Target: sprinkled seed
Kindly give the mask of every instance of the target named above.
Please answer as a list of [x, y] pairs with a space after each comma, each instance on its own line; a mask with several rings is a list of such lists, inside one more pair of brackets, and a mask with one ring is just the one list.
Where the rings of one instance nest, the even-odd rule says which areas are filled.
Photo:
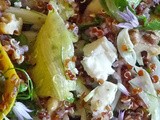
[[127, 45], [125, 44], [124, 43], [121, 47], [122, 52], [123, 51], [127, 51], [128, 49]]
[[129, 71], [130, 70], [134, 67], [128, 64], [126, 65]]
[[47, 4], [47, 9], [49, 10], [53, 10], [53, 6], [51, 4]]
[[97, 31], [98, 35], [96, 36], [103, 36], [103, 31], [99, 31], [101, 30]]
[[77, 77], [73, 74], [72, 73], [70, 70], [66, 70], [65, 73], [70, 79], [71, 80], [73, 80]]
[[68, 63], [70, 62], [70, 59], [66, 59], [64, 65], [66, 67], [68, 67]]
[[156, 68], [156, 65], [154, 64], [150, 64], [149, 67], [153, 72]]
[[94, 14], [89, 14], [89, 16], [93, 18], [97, 16]]
[[104, 80], [100, 79], [99, 81], [98, 79], [98, 82], [101, 86], [104, 82]]
[[72, 57], [72, 62], [76, 62], [77, 61], [77, 57], [75, 56]]
[[75, 26], [73, 25], [69, 25], [68, 29], [70, 30], [74, 30]]
[[14, 86], [14, 91], [12, 92], [10, 96], [13, 98], [14, 98], [17, 92], [17, 88], [15, 87]]
[[95, 27], [92, 28], [92, 33], [95, 33], [99, 30]]
[[157, 83], [159, 81], [159, 77], [157, 75], [153, 75], [152, 77], [152, 81], [153, 83]]
[[141, 91], [142, 93], [142, 88], [138, 87], [136, 89], [135, 87], [132, 91], [133, 94], [135, 95], [140, 93]]
[[111, 106], [107, 105], [105, 108], [107, 111], [111, 111], [112, 110]]
[[143, 76], [144, 74], [143, 70], [139, 70], [138, 73], [139, 76]]
[[128, 71], [124, 73], [124, 76], [126, 79], [131, 78], [131, 73], [132, 72]]

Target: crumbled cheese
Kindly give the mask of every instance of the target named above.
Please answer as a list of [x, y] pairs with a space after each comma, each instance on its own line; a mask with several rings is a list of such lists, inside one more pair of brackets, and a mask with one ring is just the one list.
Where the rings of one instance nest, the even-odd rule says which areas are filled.
[[[93, 113], [93, 117], [97, 117], [96, 116], [100, 117], [101, 116], [101, 112], [102, 114], [105, 110], [105, 112], [109, 112], [112, 113], [112, 110], [107, 110], [106, 107], [111, 105], [113, 102], [114, 101], [117, 90], [117, 85], [107, 81], [106, 81], [101, 85], [99, 86], [95, 89], [94, 94], [91, 100], [91, 109]], [[112, 117], [111, 115], [110, 117]]]
[[106, 37], [103, 37], [91, 43], [86, 45], [83, 50], [84, 52], [84, 56], [85, 56], [81, 62], [84, 68], [84, 69], [87, 73], [89, 75], [93, 78], [94, 78], [98, 81], [99, 80], [103, 80], [103, 81], [107, 80], [108, 76], [109, 75], [114, 73], [114, 69], [112, 67], [113, 62], [117, 59], [117, 53], [116, 49], [113, 44], [109, 41], [108, 41]]
[[11, 13], [3, 13], [1, 18], [0, 19], [0, 33], [3, 34], [12, 34], [10, 35], [16, 34], [16, 35], [20, 34], [22, 27], [22, 25], [23, 23], [21, 18], [16, 19], [15, 15]]
[[22, 5], [21, 1], [17, 2], [14, 2], [14, 6], [20, 8], [22, 7]]

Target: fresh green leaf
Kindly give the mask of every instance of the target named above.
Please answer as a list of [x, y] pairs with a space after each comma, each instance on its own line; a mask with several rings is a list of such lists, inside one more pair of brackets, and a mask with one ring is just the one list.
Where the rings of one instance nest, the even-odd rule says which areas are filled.
[[25, 92], [28, 88], [28, 87], [25, 83], [21, 83], [19, 89], [19, 93]]
[[154, 14], [159, 15], [160, 15], [160, 5], [159, 5], [155, 7]]
[[142, 29], [147, 30], [160, 30], [160, 21], [156, 19], [146, 24]]
[[[116, 6], [116, 4], [114, 0], [105, 0], [107, 6], [113, 17], [115, 17], [118, 21], [122, 21], [121, 17], [119, 16], [117, 12], [119, 11], [119, 6]], [[118, 2], [117, 1], [117, 3], [118, 3]], [[121, 7], [121, 9], [122, 9], [122, 8]]]
[[[33, 84], [31, 79], [27, 72], [23, 69], [19, 68], [12, 68], [19, 71], [20, 71], [24, 73], [27, 79], [27, 88], [28, 88], [26, 92], [22, 93], [19, 93], [17, 97], [17, 99], [24, 100], [31, 99], [32, 101], [33, 97], [33, 91], [34, 87], [33, 89]], [[24, 90], [24, 89], [23, 88], [23, 90]]]
[[101, 0], [102, 7], [103, 7], [106, 12], [106, 13], [110, 13], [108, 14], [114, 17], [119, 21], [122, 21], [121, 17], [118, 15], [118, 11], [124, 11], [125, 10], [127, 6], [129, 6], [128, 2], [125, 0]]
[[88, 23], [82, 24], [79, 25], [79, 30], [81, 31], [93, 26], [100, 25], [104, 20], [103, 19], [99, 17], [95, 17], [95, 18], [92, 22]]
[[137, 6], [140, 2], [142, 0], [130, 0], [132, 1], [128, 0], [100, 0], [100, 2], [103, 8], [106, 12], [107, 14], [115, 18], [119, 21], [121, 22], [122, 20], [120, 16], [118, 15], [118, 11], [124, 11], [128, 5], [128, 7], [133, 13], [135, 13], [135, 10], [131, 7], [133, 6]]
[[142, 15], [141, 16], [137, 16], [140, 23], [145, 26], [146, 25], [148, 21], [146, 16]]
[[72, 97], [70, 98], [68, 98], [65, 100], [69, 102], [72, 103], [76, 100]]
[[127, 0], [128, 3], [130, 7], [136, 8], [142, 0]]
[[105, 0], [100, 0], [100, 3], [104, 10], [105, 10], [106, 14], [110, 15], [111, 17], [111, 14], [106, 4]]
[[124, 11], [128, 5], [129, 1], [129, 0], [128, 1], [127, 3], [127, 0], [112, 0], [114, 1], [116, 6], [120, 11]]
[[27, 37], [23, 34], [21, 34], [18, 36], [13, 35], [12, 37], [16, 39], [16, 40], [20, 42], [20, 45], [28, 45], [28, 41]]

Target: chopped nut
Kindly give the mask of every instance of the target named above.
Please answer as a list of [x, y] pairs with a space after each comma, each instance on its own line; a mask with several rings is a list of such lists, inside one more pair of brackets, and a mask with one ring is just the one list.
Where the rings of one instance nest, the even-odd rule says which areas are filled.
[[0, 34], [9, 34], [13, 35], [14, 34], [19, 35], [21, 31], [22, 27], [22, 25], [23, 23], [21, 18], [16, 19], [15, 15], [11, 13], [3, 13], [1, 18], [0, 19]]

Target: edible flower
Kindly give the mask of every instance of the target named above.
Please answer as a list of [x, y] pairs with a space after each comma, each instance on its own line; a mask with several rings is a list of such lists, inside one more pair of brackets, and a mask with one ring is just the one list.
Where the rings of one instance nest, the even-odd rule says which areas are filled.
[[117, 85], [118, 85], [119, 92], [120, 91], [127, 96], [131, 95], [130, 94], [127, 89], [122, 83], [118, 83]]
[[124, 120], [124, 117], [125, 111], [119, 111], [118, 120]]
[[154, 3], [159, 4], [160, 2], [160, 0], [153, 0]]
[[121, 23], [120, 22], [117, 26], [121, 28], [126, 28], [131, 29], [139, 26], [139, 22], [137, 18], [128, 8], [127, 6], [126, 9], [124, 12], [118, 12], [118, 15], [126, 22]]
[[29, 120], [33, 120], [33, 119], [29, 114], [29, 112], [32, 112], [32, 110], [28, 109], [23, 103], [19, 102], [15, 102], [15, 105], [13, 107], [13, 111], [16, 116], [17, 116], [18, 120], [25, 120], [25, 119]]

